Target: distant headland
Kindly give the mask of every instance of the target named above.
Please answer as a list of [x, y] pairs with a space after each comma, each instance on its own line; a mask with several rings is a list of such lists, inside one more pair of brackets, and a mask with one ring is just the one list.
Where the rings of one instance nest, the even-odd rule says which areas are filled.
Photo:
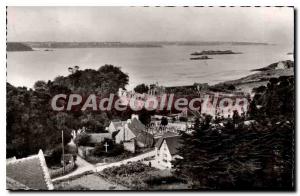
[[[47, 42], [7, 42], [8, 45], [22, 44], [32, 48], [141, 48], [171, 46], [201, 46], [224, 45], [269, 45], [268, 43], [246, 42], [223, 42], [215, 41], [211, 42], [193, 41], [171, 41], [173, 42], [165, 41], [155, 41], [127, 42], [62, 42], [51, 41]], [[23, 50], [16, 49], [14, 47], [7, 49], [7, 51], [21, 51]], [[28, 51], [24, 49], [23, 51]]]
[[25, 44], [16, 42], [9, 42], [8, 41], [6, 50], [9, 51], [33, 51], [33, 49], [29, 46]]

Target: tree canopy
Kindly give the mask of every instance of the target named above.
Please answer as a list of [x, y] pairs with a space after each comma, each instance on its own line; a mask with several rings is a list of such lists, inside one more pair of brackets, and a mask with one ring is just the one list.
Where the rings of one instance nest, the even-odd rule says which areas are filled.
[[[182, 132], [181, 137], [182, 146], [178, 150], [178, 155], [184, 158], [173, 161], [175, 173], [190, 180], [193, 189], [216, 190], [294, 190], [294, 161], [295, 157], [294, 150], [294, 132], [295, 128], [294, 121], [294, 92], [293, 77], [285, 77], [271, 80], [264, 91], [262, 87], [259, 96], [254, 97], [251, 103], [252, 107], [257, 109], [249, 111], [248, 119], [256, 122], [249, 125], [245, 125], [236, 112], [232, 120], [227, 119], [228, 123], [223, 126], [211, 126], [211, 118], [207, 118], [201, 122], [198, 120], [195, 121], [195, 130], [190, 134]], [[261, 104], [261, 107], [257, 108], [257, 104]]]
[[135, 87], [134, 90], [136, 93], [141, 93], [139, 94], [147, 93], [149, 89], [149, 87], [143, 83], [144, 84], [140, 84]]
[[37, 81], [34, 85], [34, 89], [28, 89], [24, 87], [15, 87], [7, 82], [7, 157], [17, 156], [22, 157], [37, 153], [39, 149], [48, 150], [55, 148], [61, 141], [61, 130], [64, 130], [65, 138], [65, 142], [69, 142], [71, 130], [80, 128], [85, 126], [88, 132], [105, 132], [105, 128], [108, 124], [113, 115], [118, 115], [117, 113], [98, 111], [97, 112], [87, 111], [56, 112], [52, 110], [50, 103], [53, 96], [61, 93], [66, 94], [75, 93], [85, 95], [94, 93], [101, 96], [111, 93], [117, 93], [119, 88], [124, 88], [128, 83], [128, 75], [122, 72], [119, 67], [111, 65], [105, 65], [96, 70], [89, 69], [83, 70], [79, 70], [65, 77], [61, 76], [56, 77], [53, 81]]

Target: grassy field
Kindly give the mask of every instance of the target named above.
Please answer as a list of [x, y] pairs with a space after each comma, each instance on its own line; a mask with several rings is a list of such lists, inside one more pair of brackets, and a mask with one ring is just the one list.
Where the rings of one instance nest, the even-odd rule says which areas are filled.
[[119, 184], [132, 190], [173, 190], [177, 189], [181, 190], [189, 188], [188, 184], [183, 180], [178, 178], [171, 173], [170, 170], [161, 170], [154, 168], [148, 166], [140, 162], [131, 163], [117, 167], [108, 168], [97, 174], [109, 181], [114, 183]]
[[114, 183], [109, 182], [101, 177], [97, 175], [93, 174], [87, 174], [89, 175], [84, 175], [78, 178], [61, 182], [54, 185], [55, 186], [55, 190], [127, 190], [129, 189], [125, 187]]

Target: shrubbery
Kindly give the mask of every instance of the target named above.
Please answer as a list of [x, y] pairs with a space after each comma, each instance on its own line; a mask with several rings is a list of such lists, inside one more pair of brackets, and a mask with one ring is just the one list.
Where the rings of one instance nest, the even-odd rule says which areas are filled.
[[88, 144], [90, 136], [89, 135], [85, 133], [83, 133], [79, 134], [76, 138], [75, 141], [78, 146], [86, 146]]
[[77, 106], [72, 107], [72, 112], [57, 112], [53, 111], [50, 104], [53, 97], [58, 94], [70, 94], [75, 93], [83, 95], [93, 94], [102, 95], [116, 94], [120, 88], [124, 88], [128, 83], [128, 75], [122, 72], [121, 68], [111, 65], [105, 65], [96, 70], [90, 69], [78, 70], [74, 73], [67, 76], [57, 76], [54, 80], [45, 82], [43, 81], [38, 81], [35, 86], [35, 89], [28, 89], [25, 87], [15, 87], [7, 82], [6, 88], [7, 110], [7, 128], [6, 132], [7, 148], [7, 158], [15, 156], [19, 158], [38, 153], [41, 148], [43, 151], [52, 149], [57, 145], [61, 143], [61, 130], [64, 130], [64, 138], [66, 143], [70, 142], [71, 130], [86, 127], [88, 131], [99, 132], [103, 132], [109, 121], [109, 117], [116, 116], [122, 117], [124, 114], [116, 111], [110, 112], [93, 112], [89, 110], [83, 111], [79, 110]]
[[134, 163], [129, 163], [125, 165], [122, 165], [118, 167], [117, 166], [109, 168], [103, 170], [103, 174], [107, 175], [111, 175], [116, 176], [116, 175], [121, 176], [131, 174], [142, 173], [140, 172], [150, 171], [154, 169], [152, 168], [147, 165], [140, 162], [132, 162]]
[[[99, 144], [96, 145], [93, 154], [96, 156], [105, 156], [110, 157], [119, 155], [123, 153], [124, 152], [124, 148], [122, 144], [116, 144], [110, 139], [105, 139], [104, 141]], [[106, 143], [108, 145], [107, 148], [107, 153], [105, 147]]]
[[[168, 185], [176, 183], [186, 183], [186, 181], [178, 178], [169, 172], [165, 172], [149, 166], [141, 162], [133, 162], [125, 165], [117, 166], [105, 169], [100, 173], [101, 176], [117, 183], [121, 184], [134, 190], [142, 190], [155, 189], [153, 185]], [[163, 187], [166, 188], [168, 187]]]
[[150, 186], [166, 184], [179, 183], [187, 183], [186, 180], [179, 178], [175, 176], [170, 172], [167, 173], [162, 171], [157, 171], [159, 172], [155, 172], [151, 173], [147, 178], [146, 177], [143, 181]]
[[294, 145], [293, 141], [295, 128], [294, 89], [294, 77], [280, 77], [279, 79], [275, 78], [271, 78], [266, 88], [262, 87], [256, 89], [261, 95], [256, 94], [250, 104], [250, 108], [245, 120], [251, 120], [257, 122], [248, 126], [239, 126], [244, 119], [235, 114], [231, 119], [225, 119], [229, 123], [224, 123], [224, 127], [215, 128], [209, 123], [210, 119], [205, 120], [203, 124], [195, 123], [195, 131], [191, 134], [181, 133], [182, 145], [178, 150], [178, 155], [184, 158], [173, 161], [175, 174], [186, 178], [191, 182], [193, 189], [234, 190], [263, 190], [267, 189], [278, 190], [293, 190], [294, 186]]
[[56, 146], [58, 147], [54, 148], [49, 156], [45, 156], [45, 159], [48, 167], [56, 166], [61, 165], [62, 149], [62, 147], [60, 146]]

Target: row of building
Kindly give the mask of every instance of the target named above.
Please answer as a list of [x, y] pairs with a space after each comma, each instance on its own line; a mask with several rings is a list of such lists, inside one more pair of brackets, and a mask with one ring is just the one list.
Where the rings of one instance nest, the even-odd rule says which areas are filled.
[[[106, 139], [111, 139], [118, 144], [122, 144], [125, 150], [134, 153], [138, 151], [138, 149], [152, 148], [155, 147], [159, 153], [156, 153], [156, 157], [157, 163], [165, 167], [171, 168], [171, 161], [177, 147], [178, 147], [178, 143], [176, 142], [179, 137], [178, 132], [187, 130], [187, 123], [183, 122], [169, 123], [162, 132], [158, 133], [150, 132], [151, 128], [147, 128], [139, 119], [138, 115], [132, 115], [131, 118], [125, 121], [117, 120], [112, 120], [107, 129], [108, 133], [88, 133], [89, 137], [89, 141], [90, 147], [84, 147], [85, 151], [83, 153], [80, 147], [79, 155], [83, 157], [87, 156], [92, 153], [95, 145], [100, 143]], [[155, 124], [152, 126], [160, 126], [160, 121], [151, 121]]]
[[[137, 115], [132, 115], [132, 117], [126, 121], [112, 120], [107, 129], [109, 133], [89, 133], [89, 144], [94, 145], [98, 144], [106, 139], [114, 139], [116, 143], [124, 145], [124, 149], [128, 151], [135, 152], [137, 148], [151, 148], [155, 147], [155, 159], [154, 157], [155, 164], [159, 165], [164, 168], [172, 168], [172, 161], [176, 158], [182, 158], [177, 155], [178, 149], [181, 145], [180, 140], [180, 136], [175, 132], [165, 132], [162, 136], [154, 138], [154, 135], [146, 131], [146, 127], [139, 119]], [[51, 180], [51, 176], [48, 169], [43, 152], [40, 150], [38, 154], [30, 156], [25, 158], [17, 159], [16, 158], [8, 159], [6, 165], [6, 173], [7, 189], [12, 190], [53, 190], [53, 185]], [[182, 123], [178, 123], [181, 125], [176, 125], [178, 129], [186, 129], [182, 125]], [[73, 139], [70, 143], [75, 145]]]

